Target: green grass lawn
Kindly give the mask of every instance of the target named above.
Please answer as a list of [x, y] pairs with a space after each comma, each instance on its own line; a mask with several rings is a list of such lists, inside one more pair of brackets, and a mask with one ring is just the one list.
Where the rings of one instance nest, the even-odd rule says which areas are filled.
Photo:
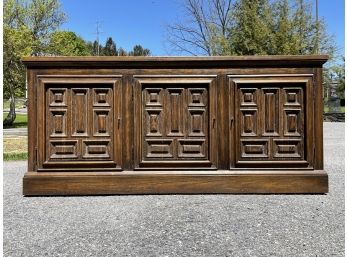
[[[340, 108], [339, 106], [339, 111], [337, 112], [344, 113], [345, 113], [345, 106], [341, 106]], [[324, 106], [324, 113], [328, 113], [329, 111], [329, 107], [328, 106]]]
[[28, 141], [27, 136], [15, 136], [13, 137], [4, 137], [3, 142], [3, 152], [4, 150], [3, 157], [4, 161], [25, 160], [28, 158]]
[[[20, 114], [16, 113], [16, 118], [12, 126], [6, 127], [3, 128], [14, 128], [27, 127], [28, 120], [27, 118], [27, 114]], [[3, 116], [4, 120], [6, 118], [8, 114], [7, 112], [3, 112]]]

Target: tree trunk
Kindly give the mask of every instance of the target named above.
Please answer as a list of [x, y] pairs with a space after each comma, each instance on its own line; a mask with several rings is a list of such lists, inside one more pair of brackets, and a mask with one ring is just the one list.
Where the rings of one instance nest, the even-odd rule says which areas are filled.
[[7, 126], [11, 126], [16, 118], [15, 105], [15, 100], [14, 95], [11, 91], [10, 102], [10, 110], [6, 118], [3, 122], [3, 126], [5, 127]]

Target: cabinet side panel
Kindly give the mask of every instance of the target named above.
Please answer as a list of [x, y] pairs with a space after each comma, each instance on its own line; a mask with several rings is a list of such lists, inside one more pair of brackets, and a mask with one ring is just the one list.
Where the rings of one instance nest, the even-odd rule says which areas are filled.
[[28, 98], [28, 172], [35, 171], [37, 167], [36, 162], [36, 151], [35, 149], [37, 148], [36, 141], [36, 135], [37, 121], [36, 112], [37, 114], [36, 105], [36, 88], [35, 84], [36, 79], [35, 74], [33, 70], [27, 70]]
[[314, 116], [315, 132], [315, 138], [314, 142], [315, 146], [315, 163], [314, 168], [317, 169], [323, 169], [323, 157], [324, 159], [323, 152], [323, 103], [322, 72], [322, 68], [317, 68], [315, 69], [314, 94], [315, 94], [314, 101], [314, 108], [315, 112]]

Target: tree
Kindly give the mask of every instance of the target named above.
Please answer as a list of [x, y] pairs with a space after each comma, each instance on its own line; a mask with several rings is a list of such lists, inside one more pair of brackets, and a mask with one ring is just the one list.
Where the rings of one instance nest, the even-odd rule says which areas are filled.
[[118, 55], [121, 56], [127, 56], [128, 54], [126, 50], [124, 50], [121, 46], [118, 50]]
[[95, 56], [99, 56], [101, 51], [102, 47], [98, 42], [96, 39], [93, 43], [93, 53]]
[[327, 33], [324, 20], [316, 21], [312, 13], [312, 7], [309, 0], [188, 0], [182, 0], [185, 11], [184, 15], [185, 19], [168, 26], [168, 39], [169, 45], [174, 52], [188, 53], [194, 55], [228, 55], [289, 54], [307, 54], [324, 53], [333, 56], [336, 49], [333, 37]]
[[116, 44], [113, 40], [112, 37], [108, 37], [105, 44], [104, 48], [102, 50], [102, 55], [107, 56], [117, 56], [118, 54], [116, 46]]
[[15, 105], [15, 101], [16, 97], [21, 97], [25, 91], [25, 69], [21, 62], [21, 57], [24, 55], [30, 55], [32, 50], [30, 42], [34, 41], [33, 40], [32, 35], [29, 29], [24, 26], [16, 29], [11, 28], [5, 24], [3, 29], [4, 33], [4, 43], [3, 48], [4, 52], [3, 59], [4, 68], [3, 87], [4, 98], [10, 99], [10, 110], [7, 116], [3, 122], [3, 125], [6, 126], [12, 125], [16, 118]]
[[271, 9], [267, 0], [241, 0], [235, 4], [235, 9], [232, 15], [233, 19], [233, 24], [229, 30], [230, 31], [228, 40], [231, 48], [230, 54], [243, 55], [268, 54], [270, 47], [271, 49], [272, 41], [271, 32], [272, 16]]
[[309, 1], [301, 0], [295, 0], [291, 1], [287, 0], [279, 0], [274, 3], [274, 32], [275, 36], [273, 54], [310, 54], [323, 53], [331, 55], [333, 57], [336, 50], [336, 46], [333, 37], [327, 33], [324, 20], [319, 20], [318, 23], [312, 13], [312, 6]]
[[135, 45], [133, 48], [133, 50], [129, 52], [129, 55], [132, 56], [149, 56], [151, 53], [149, 49], [145, 48], [144, 48], [140, 45]]
[[332, 89], [332, 85], [336, 84], [336, 91], [337, 95], [340, 99], [344, 99], [345, 97], [345, 58], [341, 57], [342, 62], [338, 63], [336, 63], [330, 67], [327, 67], [324, 71], [323, 75], [324, 81], [324, 92], [327, 92], [325, 97], [329, 97]]
[[59, 0], [31, 0], [29, 2], [24, 0], [23, 7], [27, 10], [24, 18], [24, 22], [32, 32], [33, 37], [35, 41], [35, 44], [33, 48], [33, 55], [40, 55], [44, 53], [46, 49], [47, 43], [51, 37], [51, 33], [57, 30], [60, 25], [64, 23], [66, 19], [66, 15], [60, 10], [61, 6]]
[[65, 17], [64, 13], [60, 9], [59, 0], [4, 0], [4, 20], [3, 18], [4, 33], [4, 96], [10, 98], [10, 111], [3, 123], [5, 126], [13, 124], [16, 117], [15, 110], [15, 97], [24, 93], [25, 89], [25, 70], [20, 60], [22, 56], [33, 54], [38, 55], [43, 53], [51, 33], [58, 28], [60, 24], [64, 21]]
[[81, 37], [77, 36], [74, 32], [68, 31], [56, 31], [54, 32], [53, 32], [49, 40], [49, 41], [47, 49], [47, 53], [55, 55], [72, 56], [82, 56], [91, 55], [90, 49], [88, 48], [87, 44]]
[[228, 35], [232, 20], [231, 12], [233, 7], [232, 0], [211, 0], [207, 1], [199, 0], [185, 0], [183, 3], [184, 12], [182, 16], [187, 18], [184, 20], [180, 20], [174, 24], [168, 25], [167, 29], [168, 45], [174, 51], [180, 53], [187, 53], [193, 55], [224, 55], [230, 53], [230, 46], [228, 42]]

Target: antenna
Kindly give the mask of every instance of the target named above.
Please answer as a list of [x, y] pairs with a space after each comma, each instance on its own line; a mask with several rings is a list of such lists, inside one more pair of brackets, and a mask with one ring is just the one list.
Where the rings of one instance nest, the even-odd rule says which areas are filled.
[[101, 23], [98, 19], [96, 22], [96, 33], [95, 33], [97, 37], [96, 42], [97, 40], [97, 55], [98, 57], [100, 53], [98, 52], [100, 51], [99, 46], [100, 45], [99, 42], [99, 35], [103, 33], [104, 32], [100, 29], [101, 27]]

